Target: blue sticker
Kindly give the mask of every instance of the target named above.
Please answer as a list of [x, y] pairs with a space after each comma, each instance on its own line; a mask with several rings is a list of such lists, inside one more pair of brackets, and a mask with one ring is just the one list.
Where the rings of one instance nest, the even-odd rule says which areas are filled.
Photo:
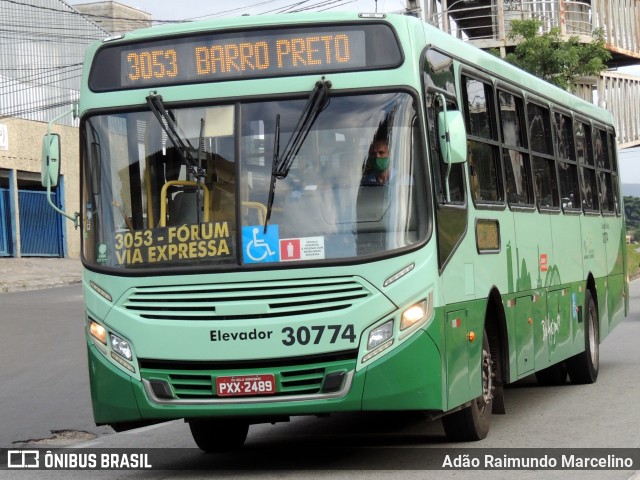
[[266, 234], [263, 226], [246, 226], [242, 227], [242, 239], [244, 263], [278, 262], [280, 260], [279, 251], [279, 238], [278, 225], [269, 225]]

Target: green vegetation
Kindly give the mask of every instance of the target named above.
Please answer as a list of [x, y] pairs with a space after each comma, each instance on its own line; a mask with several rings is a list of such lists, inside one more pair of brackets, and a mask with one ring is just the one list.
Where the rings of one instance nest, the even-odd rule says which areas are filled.
[[640, 277], [640, 253], [635, 250], [640, 248], [640, 245], [636, 244], [631, 244], [627, 246], [627, 260], [628, 274], [631, 279], [635, 278]]
[[626, 230], [628, 234], [632, 234], [637, 242], [640, 238], [640, 197], [624, 196], [624, 209], [626, 224]]
[[[624, 196], [624, 207], [627, 233], [632, 235], [636, 242], [640, 239], [640, 197]], [[627, 262], [629, 277], [634, 278], [640, 276], [640, 253], [635, 250], [639, 249], [640, 245], [633, 243], [627, 246]]]
[[547, 32], [541, 33], [542, 21], [535, 19], [528, 20], [515, 20], [511, 22], [511, 29], [508, 38], [519, 42], [512, 53], [507, 54], [505, 60], [512, 64], [557, 86], [566, 90], [570, 89], [576, 78], [581, 77], [598, 75], [607, 68], [606, 63], [612, 56], [607, 49], [602, 29], [598, 29], [593, 32], [593, 42], [585, 44], [581, 42], [578, 36], [572, 36], [565, 40], [562, 36], [559, 28], [552, 28]]

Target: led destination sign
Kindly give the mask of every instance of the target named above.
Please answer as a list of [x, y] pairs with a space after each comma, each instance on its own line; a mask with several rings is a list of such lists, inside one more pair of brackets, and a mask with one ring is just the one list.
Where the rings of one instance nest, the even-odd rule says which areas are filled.
[[164, 38], [148, 42], [125, 45], [110, 45], [97, 52], [90, 74], [89, 85], [93, 91], [103, 91], [176, 84], [209, 82], [225, 80], [323, 72], [350, 71], [375, 68], [389, 68], [401, 64], [402, 56], [395, 35], [389, 26], [381, 24], [368, 25], [316, 27], [217, 34], [210, 34], [179, 38]]
[[123, 85], [132, 86], [159, 81], [164, 83], [176, 78], [189, 81], [201, 79], [212, 79], [222, 76], [241, 76], [245, 73], [271, 73], [294, 70], [304, 70], [318, 66], [325, 68], [339, 68], [346, 65], [356, 67], [364, 66], [364, 55], [352, 55], [352, 50], [364, 52], [364, 35], [360, 32], [353, 32], [349, 34], [280, 36], [266, 40], [251, 41], [231, 39], [210, 44], [187, 44], [165, 49], [154, 49], [144, 48], [123, 52], [121, 70], [123, 74]]

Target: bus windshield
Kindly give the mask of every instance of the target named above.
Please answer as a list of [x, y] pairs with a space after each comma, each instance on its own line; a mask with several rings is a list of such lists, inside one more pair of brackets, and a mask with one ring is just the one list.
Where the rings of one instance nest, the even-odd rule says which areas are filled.
[[427, 234], [426, 191], [419, 126], [412, 96], [401, 91], [368, 95], [332, 95], [316, 119], [284, 176], [279, 176], [272, 187], [273, 203], [266, 219], [274, 153], [274, 137], [284, 146], [293, 134], [306, 102], [305, 98], [206, 106], [162, 104], [163, 115], [155, 115], [149, 109], [123, 113], [98, 114], [85, 118], [81, 125], [83, 173], [83, 254], [87, 262], [106, 267], [128, 269], [200, 265], [230, 268], [240, 265], [299, 261], [330, 261], [383, 254], [422, 242]]

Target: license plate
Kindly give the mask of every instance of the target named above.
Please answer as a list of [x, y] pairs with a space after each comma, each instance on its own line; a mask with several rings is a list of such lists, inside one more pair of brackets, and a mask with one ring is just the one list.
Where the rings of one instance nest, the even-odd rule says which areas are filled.
[[275, 378], [273, 374], [266, 374], [264, 375], [221, 376], [216, 378], [216, 390], [218, 396], [238, 396], [261, 395], [267, 395], [276, 393]]

